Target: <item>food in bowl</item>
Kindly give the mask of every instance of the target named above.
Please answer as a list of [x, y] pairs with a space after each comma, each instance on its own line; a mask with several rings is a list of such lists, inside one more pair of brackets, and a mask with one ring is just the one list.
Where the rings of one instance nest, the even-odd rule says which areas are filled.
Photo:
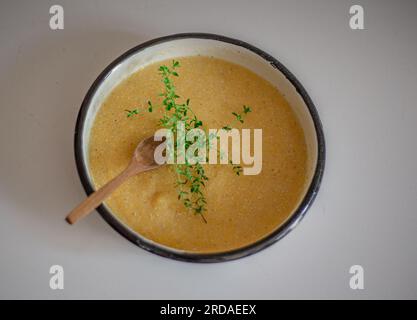
[[[201, 253], [225, 251], [242, 247], [260, 239], [275, 229], [288, 218], [302, 199], [307, 180], [307, 154], [304, 133], [294, 113], [280, 92], [268, 82], [244, 67], [216, 58], [199, 56], [177, 58], [181, 65], [175, 84], [178, 94], [188, 98], [195, 114], [202, 119], [206, 128], [222, 128], [225, 124], [225, 119], [230, 119], [232, 113], [243, 105], [251, 105], [253, 110], [244, 123], [244, 128], [261, 128], [263, 134], [262, 149], [263, 164], [261, 173], [257, 175], [238, 175], [226, 165], [216, 164], [204, 164], [208, 179], [206, 185], [207, 211], [204, 216], [208, 223], [203, 223], [201, 218], [182, 205], [175, 188], [177, 177], [171, 165], [136, 176], [124, 184], [105, 202], [116, 216], [138, 233], [155, 242], [178, 249]], [[163, 61], [149, 65], [133, 74], [117, 86], [109, 95], [98, 112], [91, 133], [89, 150], [90, 168], [96, 188], [101, 187], [126, 167], [138, 142], [151, 135], [160, 127], [159, 120], [165, 111], [160, 108], [147, 113], [145, 108], [138, 108], [142, 113], [133, 118], [126, 116], [126, 109], [138, 106], [147, 106], [147, 101], [156, 100], [161, 104], [163, 97], [158, 97], [156, 93], [163, 92], [163, 85], [158, 70], [161, 65], [169, 65], [172, 61]]]
[[[266, 246], [286, 234], [303, 215], [317, 192], [324, 164], [324, 142], [319, 121], [313, 105], [300, 85], [284, 67], [266, 60], [266, 54], [256, 57], [241, 50], [248, 44], [239, 43], [239, 50], [232, 52], [211, 42], [223, 42], [232, 47], [236, 46], [235, 40], [211, 35], [191, 34], [174, 36], [151, 44], [154, 49], [146, 53], [146, 46], [117, 61], [105, 72], [99, 78], [83, 104], [80, 139], [82, 150], [78, 151], [82, 158], [80, 164], [84, 184], [98, 189], [127, 167], [137, 143], [161, 127], [160, 120], [164, 112], [162, 108], [153, 108], [152, 112], [147, 112], [148, 106], [161, 105], [163, 97], [158, 96], [164, 86], [158, 71], [161, 66], [168, 65], [173, 61], [180, 61], [179, 76], [175, 78], [175, 88], [180, 98], [189, 101], [193, 111], [204, 123], [203, 128], [223, 128], [242, 106], [252, 106], [241, 128], [262, 129], [262, 171], [256, 175], [240, 175], [225, 164], [203, 164], [208, 179], [204, 188], [206, 203], [204, 215], [198, 215], [178, 200], [177, 177], [171, 164], [133, 177], [118, 189], [99, 210], [114, 227], [146, 249], [171, 257], [189, 260], [216, 261], [242, 256]], [[198, 45], [183, 50], [188, 40]], [[174, 45], [169, 41], [180, 41]], [[138, 58], [144, 48], [143, 57]]]

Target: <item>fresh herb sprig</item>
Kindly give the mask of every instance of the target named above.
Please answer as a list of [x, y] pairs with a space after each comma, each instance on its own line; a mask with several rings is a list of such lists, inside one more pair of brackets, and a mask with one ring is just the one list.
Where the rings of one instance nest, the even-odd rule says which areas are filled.
[[[169, 130], [176, 134], [177, 124], [181, 120], [184, 124], [186, 130], [202, 127], [203, 123], [192, 110], [190, 106], [190, 99], [186, 99], [184, 103], [179, 103], [180, 96], [176, 92], [176, 88], [173, 82], [173, 77], [179, 77], [177, 70], [180, 65], [179, 61], [173, 60], [171, 66], [161, 65], [158, 69], [160, 75], [161, 75], [164, 86], [164, 91], [158, 95], [162, 98], [162, 106], [164, 113], [162, 117], [159, 121], [161, 126]], [[190, 164], [186, 159], [185, 164], [174, 164], [174, 169], [177, 175], [176, 185], [178, 188], [178, 199], [182, 201], [185, 207], [191, 210], [196, 214], [199, 214], [207, 224], [204, 214], [206, 210], [207, 201], [203, 189], [208, 178], [201, 163]], [[233, 112], [234, 120], [239, 124], [243, 123], [247, 114], [253, 110], [247, 106], [243, 106], [243, 112], [239, 113]], [[139, 109], [125, 110], [127, 113], [127, 117], [131, 117], [140, 114]], [[241, 166], [234, 165], [230, 162], [233, 166], [233, 170], [238, 176], [243, 171]], [[155, 107], [150, 100], [147, 103], [147, 111], [152, 113]], [[234, 122], [221, 128], [228, 131], [233, 128]], [[177, 144], [175, 140], [173, 149], [175, 159], [177, 159]], [[185, 142], [185, 151], [191, 144], [191, 142]]]
[[139, 109], [134, 109], [132, 110], [125, 110], [127, 113], [127, 117], [131, 117], [135, 115], [138, 115], [139, 113]]
[[[243, 124], [246, 117], [248, 113], [252, 112], [252, 111], [251, 107], [245, 105], [244, 104], [242, 113], [231, 112], [233, 113], [231, 114], [235, 117], [234, 122], [222, 127], [222, 129], [227, 131], [231, 131], [235, 124]], [[242, 166], [233, 163], [232, 160], [229, 160], [229, 164], [232, 165], [232, 168], [235, 174], [239, 176], [243, 171], [243, 170]], [[222, 157], [225, 155], [220, 154], [220, 151], [218, 151], [218, 155]], [[219, 136], [216, 136], [217, 139], [219, 139]]]
[[233, 128], [235, 123], [242, 124], [244, 123], [244, 120], [247, 114], [251, 112], [253, 112], [252, 111], [251, 107], [244, 105], [243, 108], [243, 113], [240, 113], [232, 112], [232, 114], [235, 118], [233, 123], [227, 125], [222, 127], [223, 130], [229, 131]]

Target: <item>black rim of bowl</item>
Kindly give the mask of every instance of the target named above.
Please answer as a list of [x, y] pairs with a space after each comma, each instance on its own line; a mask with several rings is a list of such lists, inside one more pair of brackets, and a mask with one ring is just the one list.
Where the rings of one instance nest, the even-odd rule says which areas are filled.
[[76, 123], [74, 145], [77, 169], [83, 186], [88, 195], [95, 191], [89, 180], [87, 166], [83, 152], [83, 132], [87, 113], [91, 100], [97, 89], [116, 66], [134, 54], [147, 48], [165, 42], [186, 38], [207, 39], [219, 41], [242, 47], [251, 51], [270, 63], [273, 67], [277, 69], [290, 81], [302, 98], [307, 106], [313, 121], [317, 138], [317, 163], [311, 183], [303, 199], [290, 218], [269, 235], [249, 245], [229, 251], [216, 253], [191, 253], [162, 246], [148, 242], [122, 223], [110, 213], [103, 204], [96, 209], [104, 219], [108, 223], [117, 231], [133, 243], [146, 250], [164, 257], [189, 262], [217, 262], [228, 261], [248, 256], [266, 248], [284, 237], [298, 224], [312, 204], [320, 187], [325, 164], [325, 143], [322, 126], [318, 113], [311, 99], [302, 85], [286, 67], [276, 59], [267, 53], [245, 42], [220, 35], [204, 33], [181, 33], [157, 38], [138, 45], [124, 53], [107, 66], [94, 82], [88, 91], [82, 103]]

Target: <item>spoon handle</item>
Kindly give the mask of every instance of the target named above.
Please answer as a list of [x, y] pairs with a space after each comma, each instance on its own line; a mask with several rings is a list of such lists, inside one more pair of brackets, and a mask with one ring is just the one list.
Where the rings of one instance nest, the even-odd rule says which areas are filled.
[[92, 211], [98, 207], [109, 195], [132, 175], [132, 171], [129, 165], [122, 173], [121, 173], [98, 190], [93, 193], [76, 207], [70, 212], [66, 218], [66, 220], [69, 224], [73, 224], [90, 213]]

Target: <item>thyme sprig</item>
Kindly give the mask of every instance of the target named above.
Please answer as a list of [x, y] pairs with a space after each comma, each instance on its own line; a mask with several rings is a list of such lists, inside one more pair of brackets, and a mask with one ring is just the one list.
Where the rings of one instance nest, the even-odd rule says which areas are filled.
[[[192, 110], [190, 106], [190, 99], [186, 99], [185, 102], [180, 102], [180, 97], [176, 92], [176, 88], [173, 82], [174, 77], [179, 77], [177, 70], [180, 65], [179, 61], [173, 60], [171, 66], [161, 65], [158, 69], [164, 87], [164, 91], [158, 95], [162, 98], [162, 108], [164, 113], [159, 122], [162, 127], [172, 131], [173, 135], [177, 133], [177, 123], [180, 121], [184, 123], [186, 130], [202, 127], [203, 123]], [[185, 158], [185, 164], [174, 164], [174, 170], [177, 176], [176, 184], [178, 191], [178, 200], [181, 200], [186, 208], [201, 216], [205, 223], [208, 223], [203, 214], [206, 210], [207, 201], [203, 190], [208, 180], [209, 180], [201, 163], [190, 164]], [[233, 122], [223, 127], [224, 130], [232, 130], [234, 123], [241, 124], [248, 113], [252, 111], [249, 106], [243, 106], [242, 113], [233, 112], [232, 114], [235, 118]], [[139, 109], [126, 110], [128, 118], [140, 114]], [[156, 106], [151, 101], [147, 101], [147, 111], [152, 113]], [[230, 161], [233, 166], [233, 170], [238, 176], [242, 171], [242, 167], [235, 165]], [[177, 159], [177, 143], [175, 140], [173, 149], [175, 159]], [[186, 141], [185, 146], [185, 151], [193, 143]]]

